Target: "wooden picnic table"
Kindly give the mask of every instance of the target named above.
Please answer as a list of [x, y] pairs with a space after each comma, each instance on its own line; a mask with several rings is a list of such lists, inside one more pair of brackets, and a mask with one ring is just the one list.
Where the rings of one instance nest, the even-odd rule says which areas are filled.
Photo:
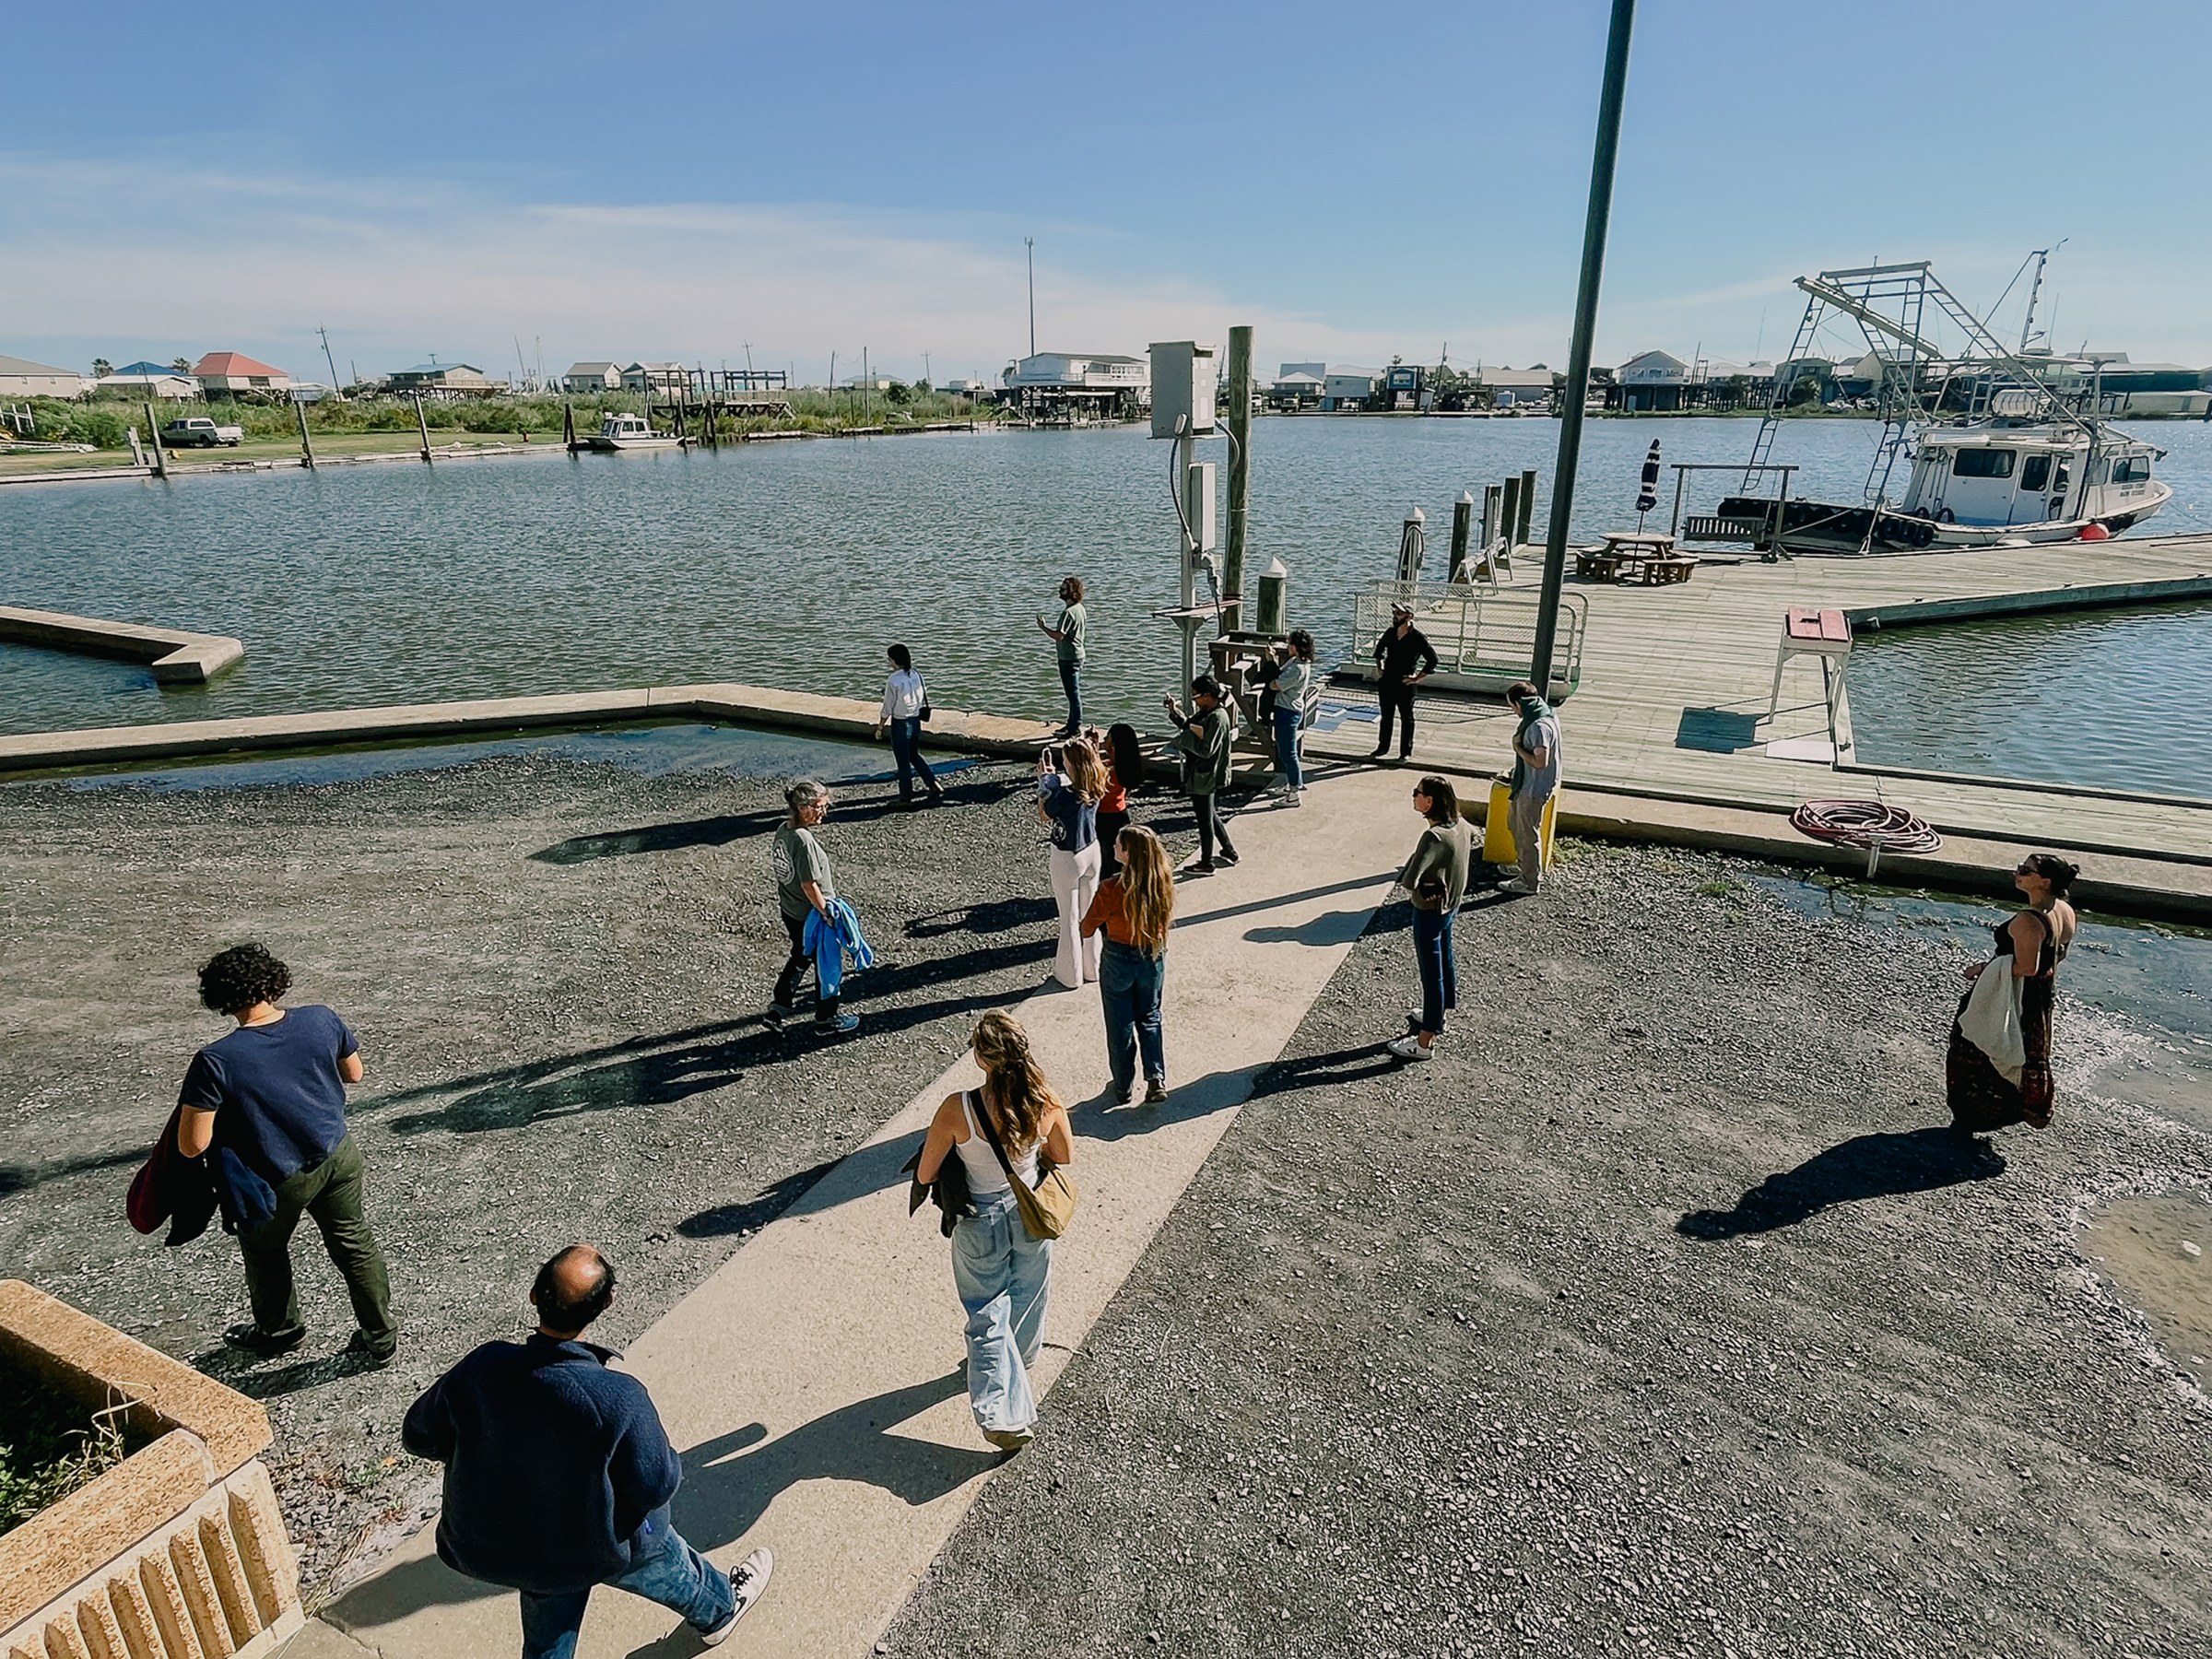
[[1649, 586], [1688, 582], [1698, 562], [1694, 556], [1676, 553], [1674, 535], [1656, 532], [1606, 532], [1602, 546], [1577, 548], [1576, 574], [1587, 580], [1619, 582], [1637, 582]]

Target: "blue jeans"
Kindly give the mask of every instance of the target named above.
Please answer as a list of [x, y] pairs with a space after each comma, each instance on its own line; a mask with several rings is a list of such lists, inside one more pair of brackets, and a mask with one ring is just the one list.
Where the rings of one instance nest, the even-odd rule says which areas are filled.
[[1059, 672], [1068, 705], [1068, 712], [1065, 730], [1072, 733], [1081, 730], [1082, 713], [1080, 675], [1080, 664], [1064, 660], [1059, 663]]
[[1442, 1034], [1446, 1011], [1456, 1006], [1456, 994], [1453, 935], [1454, 911], [1448, 909], [1432, 912], [1415, 908], [1413, 914], [1413, 937], [1422, 990], [1421, 1030], [1434, 1035]]
[[[701, 1633], [729, 1619], [736, 1605], [729, 1577], [702, 1557], [671, 1529], [660, 1551], [605, 1583], [670, 1608]], [[593, 1586], [549, 1594], [520, 1592], [524, 1659], [572, 1659]]]
[[919, 750], [922, 724], [918, 718], [895, 718], [888, 723], [888, 735], [896, 765], [900, 799], [912, 799], [914, 776], [918, 774], [923, 784], [933, 796], [941, 793], [931, 768]]
[[1145, 1077], [1164, 1082], [1165, 1073], [1161, 1012], [1164, 980], [1164, 953], [1150, 958], [1136, 947], [1108, 939], [1102, 951], [1100, 979], [1111, 1070], [1117, 1092], [1133, 1088], [1140, 1050]]
[[1302, 771], [1299, 747], [1302, 727], [1302, 712], [1300, 709], [1277, 706], [1273, 712], [1276, 767], [1284, 776], [1290, 790], [1299, 790], [1302, 785]]
[[967, 1315], [968, 1382], [971, 1409], [978, 1426], [987, 1431], [1027, 1430], [1039, 1415], [1028, 1373], [1040, 1354], [1049, 1296], [1052, 1242], [1030, 1238], [1010, 1191], [974, 1199], [977, 1214], [959, 1220], [950, 1244], [955, 1286]]

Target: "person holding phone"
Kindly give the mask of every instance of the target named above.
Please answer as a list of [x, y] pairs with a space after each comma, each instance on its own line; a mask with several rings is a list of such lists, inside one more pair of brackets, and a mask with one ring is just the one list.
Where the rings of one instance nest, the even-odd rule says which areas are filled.
[[1080, 675], [1086, 657], [1086, 635], [1085, 586], [1080, 578], [1071, 575], [1065, 578], [1057, 591], [1063, 606], [1055, 622], [1047, 623], [1041, 611], [1036, 615], [1037, 627], [1054, 641], [1060, 676], [1069, 708], [1065, 723], [1055, 735], [1062, 738], [1078, 737], [1083, 728]]
[[1165, 712], [1180, 732], [1173, 746], [1182, 758], [1184, 789], [1191, 798], [1200, 842], [1200, 859], [1189, 868], [1191, 874], [1212, 875], [1219, 864], [1234, 865], [1239, 858], [1218, 813], [1218, 795], [1228, 788], [1233, 767], [1234, 718], [1226, 706], [1221, 686], [1211, 675], [1200, 675], [1192, 682], [1193, 708], [1187, 714], [1171, 694], [1164, 700]]
[[1097, 804], [1104, 789], [1104, 774], [1095, 750], [1087, 739], [1077, 738], [1045, 750], [1039, 762], [1039, 818], [1049, 826], [1051, 880], [1058, 910], [1059, 935], [1053, 975], [1064, 987], [1076, 988], [1100, 978], [1100, 942], [1083, 937], [1081, 924], [1099, 888], [1100, 857], [1096, 830]]

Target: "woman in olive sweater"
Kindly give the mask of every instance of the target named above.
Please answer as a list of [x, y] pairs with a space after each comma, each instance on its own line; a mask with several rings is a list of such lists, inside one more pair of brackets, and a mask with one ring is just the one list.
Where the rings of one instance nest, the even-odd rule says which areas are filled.
[[1397, 881], [1409, 894], [1414, 909], [1413, 935], [1422, 989], [1422, 1009], [1408, 1018], [1409, 1031], [1386, 1044], [1390, 1053], [1407, 1062], [1433, 1059], [1433, 1044], [1443, 1030], [1446, 1012], [1456, 1004], [1453, 924], [1466, 886], [1472, 853], [1471, 833], [1461, 814], [1453, 785], [1441, 777], [1426, 776], [1414, 786], [1412, 803], [1428, 825]]

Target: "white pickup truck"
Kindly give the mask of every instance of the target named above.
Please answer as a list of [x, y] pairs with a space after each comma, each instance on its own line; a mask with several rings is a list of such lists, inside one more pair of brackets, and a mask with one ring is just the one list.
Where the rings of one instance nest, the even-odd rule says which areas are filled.
[[218, 425], [211, 418], [198, 417], [172, 420], [162, 427], [159, 440], [165, 448], [237, 446], [243, 441], [242, 428], [235, 425]]

